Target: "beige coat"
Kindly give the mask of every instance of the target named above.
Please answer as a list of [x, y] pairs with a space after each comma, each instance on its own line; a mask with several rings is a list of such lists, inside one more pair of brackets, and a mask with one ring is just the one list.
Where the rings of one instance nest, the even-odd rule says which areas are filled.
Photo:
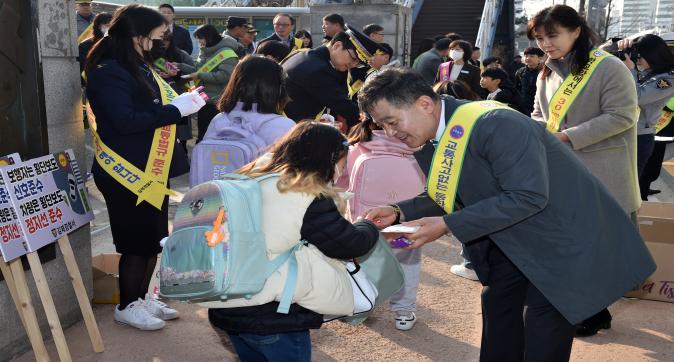
[[[329, 315], [353, 315], [353, 293], [350, 280], [343, 262], [326, 257], [312, 244], [300, 248], [296, 253], [298, 265], [298, 277], [293, 302], [317, 313]], [[300, 232], [306, 210], [314, 199], [311, 195], [293, 192], [280, 193], [277, 188], [278, 177], [273, 177], [260, 182], [262, 194], [262, 225], [266, 240], [268, 256], [270, 260], [296, 245], [301, 239]], [[239, 298], [221, 302], [200, 303], [201, 306], [208, 308], [231, 308], [260, 305], [280, 300], [288, 272], [287, 262], [268, 278], [261, 292], [255, 295], [251, 299]]]
[[[570, 139], [570, 146], [592, 174], [602, 181], [626, 212], [630, 213], [636, 211], [640, 206], [640, 202], [636, 164], [636, 147], [637, 99], [635, 83], [627, 67], [616, 57], [609, 57], [599, 64], [586, 86], [575, 100], [562, 122], [562, 130]], [[534, 109], [530, 118], [547, 123], [549, 102], [569, 72], [567, 63], [563, 60], [549, 60], [545, 63], [553, 72], [545, 79], [538, 78]]]

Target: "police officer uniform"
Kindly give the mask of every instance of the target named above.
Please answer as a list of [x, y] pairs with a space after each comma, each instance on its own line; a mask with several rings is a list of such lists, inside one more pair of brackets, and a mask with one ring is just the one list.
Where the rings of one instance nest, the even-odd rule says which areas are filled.
[[639, 119], [637, 125], [637, 167], [640, 180], [641, 196], [642, 200], [647, 198], [648, 187], [643, 187], [642, 182], [642, 172], [654, 150], [655, 142], [656, 125], [661, 115], [666, 104], [674, 95], [674, 70], [665, 73], [653, 74], [650, 72], [643, 74], [639, 74], [635, 68], [632, 72], [636, 82], [638, 102], [640, 110]]
[[[347, 24], [346, 27], [346, 33], [351, 37], [352, 41], [356, 46], [357, 51], [362, 52], [362, 58], [366, 58], [369, 59], [376, 55], [387, 54], [392, 57], [392, 50], [389, 45], [385, 46], [380, 43], [372, 41], [368, 36]], [[378, 70], [368, 65], [351, 69], [347, 77], [347, 81], [349, 90], [349, 97], [356, 101], [358, 92], [367, 78]]]
[[[330, 52], [325, 44], [312, 50], [295, 52], [281, 63], [288, 75], [286, 82], [286, 88], [291, 100], [284, 109], [286, 116], [297, 122], [303, 119], [315, 119], [328, 110], [333, 114], [344, 118], [348, 127], [355, 125], [359, 120], [359, 110], [356, 102], [349, 98], [347, 79], [348, 72], [342, 72], [335, 69], [330, 62]], [[364, 67], [372, 56], [373, 49], [378, 49], [378, 44], [356, 30], [347, 33], [351, 44], [346, 44], [348, 48], [353, 49]]]

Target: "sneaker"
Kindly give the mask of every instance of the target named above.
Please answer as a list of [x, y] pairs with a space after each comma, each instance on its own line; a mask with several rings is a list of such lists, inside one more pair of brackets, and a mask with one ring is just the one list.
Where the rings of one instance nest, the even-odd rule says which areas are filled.
[[413, 328], [417, 320], [414, 312], [395, 312], [396, 316], [395, 317], [395, 326], [397, 330], [407, 331]]
[[165, 322], [151, 315], [144, 306], [144, 301], [139, 298], [138, 301], [132, 302], [123, 310], [119, 310], [119, 305], [116, 306], [114, 316], [116, 322], [134, 327], [143, 330], [159, 330], [165, 326]]
[[169, 307], [158, 299], [152, 296], [148, 292], [144, 301], [143, 302], [145, 307], [150, 314], [155, 317], [165, 321], [174, 319], [178, 317], [178, 312], [175, 310]]
[[451, 266], [450, 271], [452, 273], [456, 275], [470, 280], [477, 281], [478, 281], [478, 278], [476, 272], [472, 269], [467, 268], [462, 264], [458, 264], [460, 265], [455, 265]]

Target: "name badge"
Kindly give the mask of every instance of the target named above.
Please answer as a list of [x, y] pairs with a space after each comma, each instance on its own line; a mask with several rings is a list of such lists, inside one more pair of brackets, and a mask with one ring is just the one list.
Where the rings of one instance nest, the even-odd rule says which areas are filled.
[[461, 70], [460, 73], [468, 74], [470, 72], [466, 70]]

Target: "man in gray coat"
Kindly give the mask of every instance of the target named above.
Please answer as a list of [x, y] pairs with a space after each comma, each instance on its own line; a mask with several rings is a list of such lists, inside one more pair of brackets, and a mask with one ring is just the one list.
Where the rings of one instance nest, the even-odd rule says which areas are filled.
[[449, 46], [452, 40], [444, 38], [436, 42], [433, 48], [419, 55], [413, 64], [412, 68], [418, 72], [429, 85], [433, 85], [437, 77], [438, 69], [444, 58], [448, 57], [449, 53]]
[[[630, 218], [597, 178], [590, 174], [569, 148], [547, 131], [544, 126], [511, 109], [493, 109], [478, 118], [469, 139], [457, 189], [455, 211], [448, 214], [426, 194], [397, 204], [368, 210], [363, 216], [383, 227], [399, 221], [412, 221], [406, 225], [421, 226], [416, 233], [406, 235], [415, 249], [450, 232], [464, 244], [484, 289], [482, 295], [483, 328], [480, 361], [568, 361], [570, 354], [575, 324], [605, 308], [648, 277], [655, 269], [655, 264]], [[447, 122], [457, 109], [468, 102], [438, 97], [417, 73], [403, 69], [388, 69], [368, 79], [359, 96], [360, 107], [390, 136], [396, 137], [410, 147], [424, 146], [417, 156], [421, 169], [428, 173], [435, 150], [430, 140], [439, 140], [445, 130], [456, 128]], [[441, 151], [435, 157], [444, 157]]]

